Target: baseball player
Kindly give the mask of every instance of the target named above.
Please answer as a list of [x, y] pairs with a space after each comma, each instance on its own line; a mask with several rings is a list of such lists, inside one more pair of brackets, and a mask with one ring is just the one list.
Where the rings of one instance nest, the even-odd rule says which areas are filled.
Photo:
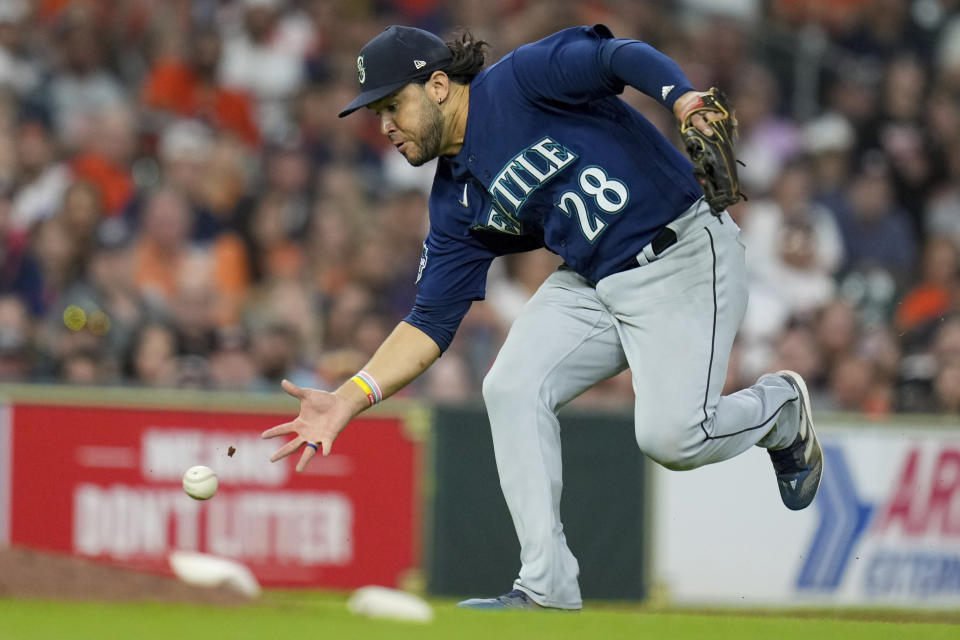
[[[296, 469], [301, 472], [318, 452], [328, 456], [334, 440], [356, 414], [394, 393], [425, 371], [447, 348], [472, 301], [483, 299], [487, 269], [496, 256], [545, 246], [566, 261], [543, 284], [518, 317], [483, 384], [501, 485], [521, 546], [521, 569], [511, 591], [497, 598], [465, 600], [459, 607], [581, 609], [577, 561], [566, 544], [560, 517], [561, 441], [556, 411], [591, 386], [630, 367], [635, 395], [635, 436], [644, 454], [670, 469], [683, 470], [731, 458], [756, 445], [769, 449], [782, 499], [789, 509], [802, 509], [812, 501], [820, 481], [823, 456], [811, 423], [809, 394], [799, 374], [787, 371], [763, 376], [750, 388], [721, 397], [730, 350], [747, 301], [744, 255], [737, 226], [723, 208], [739, 198], [732, 152], [733, 116], [721, 93], [695, 91], [675, 62], [641, 41], [615, 38], [606, 26], [569, 28], [517, 49], [484, 70], [483, 44], [466, 33], [450, 44], [420, 29], [392, 25], [364, 46], [356, 62], [361, 93], [340, 113], [341, 117], [365, 106], [379, 116], [383, 133], [413, 166], [439, 158], [429, 203], [430, 228], [421, 256], [415, 305], [362, 370], [331, 394], [282, 382], [284, 390], [301, 401], [297, 419], [267, 430], [262, 437], [295, 435], [272, 456], [274, 461], [304, 448]], [[617, 97], [627, 84], [651, 96], [676, 115], [694, 165], [637, 112]]]

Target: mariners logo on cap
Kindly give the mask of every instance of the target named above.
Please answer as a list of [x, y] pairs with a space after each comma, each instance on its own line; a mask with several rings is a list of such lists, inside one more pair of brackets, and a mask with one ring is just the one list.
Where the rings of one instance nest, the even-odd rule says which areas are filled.
[[366, 77], [366, 73], [364, 63], [364, 56], [360, 55], [357, 60], [357, 65], [359, 82], [362, 84], [365, 82]]

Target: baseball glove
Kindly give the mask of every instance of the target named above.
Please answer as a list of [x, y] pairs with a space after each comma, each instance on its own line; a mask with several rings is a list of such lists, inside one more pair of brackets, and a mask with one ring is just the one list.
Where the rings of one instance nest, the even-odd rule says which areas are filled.
[[[737, 162], [734, 150], [737, 134], [737, 120], [725, 94], [717, 88], [711, 88], [708, 92], [702, 93], [698, 102], [691, 105], [683, 114], [679, 123], [680, 134], [688, 154], [694, 165], [694, 174], [701, 186], [713, 214], [719, 216], [725, 209], [739, 201], [743, 197], [737, 173]], [[703, 112], [720, 112], [723, 116], [708, 123], [714, 134], [708, 136], [692, 124], [693, 115]]]

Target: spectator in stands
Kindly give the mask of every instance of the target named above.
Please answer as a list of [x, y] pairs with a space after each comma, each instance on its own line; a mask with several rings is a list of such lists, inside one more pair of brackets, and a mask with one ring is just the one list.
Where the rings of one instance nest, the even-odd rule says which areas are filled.
[[323, 346], [325, 350], [337, 350], [351, 347], [354, 343], [353, 339], [356, 326], [362, 316], [376, 312], [373, 297], [369, 291], [358, 283], [349, 282], [337, 295], [328, 301], [329, 306], [325, 314], [326, 322], [324, 328]]
[[114, 218], [102, 222], [97, 229], [95, 243], [83, 273], [64, 294], [61, 299], [61, 305], [76, 305], [89, 314], [100, 313], [103, 317], [104, 355], [119, 363], [130, 346], [134, 333], [146, 317], [148, 310], [135, 284], [130, 243], [130, 233], [122, 219]]
[[386, 338], [395, 326], [395, 322], [385, 314], [366, 314], [360, 320], [354, 332], [353, 342], [356, 350], [364, 354], [365, 358], [369, 359]]
[[[827, 372], [824, 367], [821, 350], [811, 329], [802, 324], [792, 324], [777, 339], [772, 359], [761, 367], [764, 370], [790, 369], [798, 372], [808, 381], [812, 393], [817, 394], [823, 389]], [[748, 377], [753, 377], [753, 369]]]
[[[955, 246], [960, 250], [960, 146], [954, 145], [946, 152], [947, 166], [947, 176], [942, 184], [936, 189], [931, 191], [925, 206], [924, 217], [924, 227], [929, 235], [942, 236], [951, 239]], [[960, 140], [959, 133], [954, 140]], [[958, 121], [960, 121], [960, 113], [957, 113]]]
[[209, 358], [210, 366], [209, 372], [212, 388], [220, 390], [247, 391], [256, 391], [257, 377], [257, 369], [250, 351], [250, 341], [245, 329], [238, 326], [222, 328], [217, 332], [216, 345]]
[[178, 352], [182, 355], [209, 356], [215, 346], [217, 329], [224, 326], [225, 320], [221, 314], [223, 309], [222, 290], [217, 286], [212, 262], [209, 255], [200, 251], [193, 251], [183, 257], [176, 267], [176, 289], [170, 301], [171, 316], [177, 331]]
[[938, 321], [955, 309], [960, 301], [960, 252], [950, 240], [940, 237], [932, 237], [924, 248], [920, 277], [916, 285], [906, 292], [896, 309], [895, 322], [906, 344], [912, 346], [928, 344]]
[[431, 370], [425, 377], [424, 382], [420, 385], [421, 393], [439, 402], [462, 402], [470, 400], [475, 396], [476, 383], [471, 376], [469, 363], [454, 354], [452, 358], [445, 357], [437, 361], [437, 371]]
[[931, 41], [928, 33], [916, 23], [910, 9], [911, 3], [906, 0], [867, 0], [858, 4], [855, 14], [857, 18], [849, 32], [840, 34], [839, 43], [864, 63], [877, 63], [887, 60], [902, 51], [911, 51], [919, 54], [927, 54]]
[[[923, 412], [932, 412], [942, 410], [944, 399], [949, 405], [953, 383], [953, 368], [960, 363], [960, 316], [954, 315], [939, 323], [929, 349], [912, 354], [903, 359], [904, 378], [901, 393], [900, 409], [904, 411]], [[946, 377], [942, 380], [937, 380], [942, 376]]]
[[924, 97], [927, 92], [927, 79], [925, 69], [917, 58], [910, 55], [897, 55], [886, 64], [877, 118], [864, 133], [865, 139], [873, 141], [882, 151], [887, 162], [895, 201], [909, 217], [916, 238], [921, 238], [924, 232], [922, 213], [925, 198], [931, 187], [939, 181], [944, 160], [933, 145], [929, 144], [924, 132], [926, 111]]
[[357, 228], [357, 218], [335, 203], [320, 201], [315, 207], [308, 242], [307, 256], [311, 281], [318, 291], [327, 296], [336, 295], [350, 280], [349, 257], [359, 232]]
[[855, 176], [835, 214], [843, 237], [846, 256], [844, 272], [856, 271], [867, 272], [873, 269], [879, 269], [890, 274], [898, 283], [907, 281], [913, 268], [916, 249], [915, 235], [907, 217], [895, 203], [889, 172], [884, 164], [872, 159], [866, 162]]
[[350, 123], [336, 117], [339, 107], [339, 100], [350, 99], [354, 91], [353, 85], [341, 81], [333, 84], [307, 85], [297, 96], [293, 105], [293, 115], [296, 131], [294, 136], [316, 166], [322, 166], [336, 162], [347, 162], [358, 171], [379, 167], [381, 163], [380, 152], [382, 145], [379, 138], [369, 135], [369, 123], [360, 119]]
[[[160, 133], [157, 146], [157, 158], [159, 162], [159, 173], [156, 182], [178, 192], [189, 209], [191, 218], [190, 239], [206, 242], [216, 236], [222, 229], [221, 221], [209, 215], [203, 205], [206, 169], [210, 161], [214, 146], [214, 136], [209, 128], [198, 120], [171, 120]], [[142, 215], [144, 194], [140, 193], [138, 199], [128, 210], [128, 217], [132, 218], [135, 226], [141, 222], [137, 219]]]
[[[308, 157], [301, 148], [291, 145], [273, 147], [265, 154], [264, 183], [259, 187], [257, 198], [253, 201], [247, 216], [252, 213], [254, 220], [247, 221], [247, 232], [256, 235], [256, 218], [260, 217], [262, 224], [261, 205], [268, 201], [266, 207], [271, 213], [263, 215], [273, 216], [277, 231], [290, 238], [301, 238], [306, 234], [312, 210], [313, 189], [312, 170]], [[302, 263], [297, 262], [296, 269], [302, 268]]]
[[150, 71], [141, 95], [141, 101], [147, 107], [165, 113], [169, 116], [201, 120], [212, 128], [230, 133], [248, 145], [255, 146], [260, 142], [259, 130], [254, 118], [253, 103], [246, 92], [221, 86], [218, 76], [222, 47], [220, 35], [211, 28], [198, 28], [189, 38], [189, 51], [186, 60], [167, 57], [159, 59]]
[[48, 124], [43, 117], [29, 117], [19, 124], [16, 134], [16, 147], [18, 155], [18, 169], [13, 200], [11, 225], [16, 230], [27, 231], [40, 221], [52, 217], [57, 211], [72, 177], [70, 169], [56, 158], [56, 143]]
[[251, 174], [250, 168], [256, 157], [230, 136], [221, 134], [214, 138], [203, 170], [203, 178], [200, 185], [198, 199], [201, 209], [213, 221], [206, 233], [201, 230], [195, 230], [194, 237], [198, 239], [211, 236], [215, 237], [226, 232], [240, 232], [240, 221], [237, 219], [241, 202], [248, 192]]
[[69, 184], [62, 196], [58, 201], [58, 216], [62, 221], [68, 233], [77, 245], [85, 259], [89, 255], [89, 250], [94, 242], [98, 226], [103, 218], [103, 209], [101, 204], [100, 193], [96, 186], [88, 182], [78, 180]]
[[893, 405], [893, 390], [890, 382], [879, 375], [872, 362], [864, 358], [852, 355], [842, 358], [830, 372], [829, 383], [829, 395], [823, 410], [857, 412], [876, 417], [888, 415]]
[[[373, 295], [385, 309], [393, 299], [394, 292], [400, 287], [409, 289], [411, 275], [415, 280], [416, 274], [411, 274], [399, 264], [398, 257], [393, 249], [393, 240], [383, 229], [369, 228], [361, 236], [359, 245], [351, 257], [350, 268], [353, 279]], [[398, 320], [403, 317], [402, 307], [396, 307], [391, 310]], [[409, 306], [409, 299], [405, 306]]]
[[[396, 314], [409, 306], [423, 237], [430, 171], [414, 171], [385, 143], [373, 120], [335, 118], [353, 94], [355, 51], [387, 23], [421, 19], [443, 25], [473, 24], [503, 47], [576, 23], [608, 22], [617, 32], [667, 47], [690, 76], [731, 93], [742, 125], [741, 155], [747, 201], [731, 212], [742, 225], [754, 286], [751, 307], [766, 329], [759, 341], [748, 321], [731, 358], [728, 386], [775, 366], [798, 369], [831, 407], [877, 415], [888, 411], [957, 411], [957, 264], [960, 236], [960, 18], [948, 11], [938, 16], [904, 0], [767, 3], [757, 21], [703, 19], [689, 3], [466, 2], [344, 3], [285, 0], [190, 1], [174, 12], [164, 2], [30, 2], [0, 1], [0, 379], [276, 391], [272, 381], [282, 369], [330, 389], [357, 370]], [[490, 273], [487, 303], [475, 304], [437, 371], [409, 392], [454, 399], [477, 395], [481, 378], [503, 338], [503, 325], [557, 262], [547, 251], [503, 260]], [[598, 384], [584, 402], [630, 402], [629, 375]], [[799, 47], [770, 47], [770, 41], [793, 42], [812, 24], [824, 36], [822, 59]], [[696, 55], [706, 29], [714, 36], [711, 56]], [[674, 125], [661, 109], [652, 120], [675, 138]], [[646, 111], [651, 102], [630, 91], [623, 97]], [[821, 65], [808, 76], [794, 73], [808, 63]], [[137, 10], [115, 19], [113, 8]]]
[[137, 287], [150, 302], [165, 309], [177, 291], [177, 276], [191, 249], [189, 239], [193, 221], [192, 214], [184, 197], [176, 190], [169, 188], [161, 188], [147, 197], [144, 209], [142, 225], [134, 243], [134, 276]]
[[117, 102], [103, 107], [95, 113], [88, 114], [85, 135], [77, 140], [78, 154], [69, 162], [75, 177], [93, 183], [97, 187], [104, 213], [111, 216], [120, 215], [133, 198], [135, 188], [131, 167], [138, 143], [135, 114], [129, 105]]
[[813, 202], [813, 184], [810, 166], [806, 160], [798, 157], [787, 164], [774, 183], [770, 198], [753, 201], [746, 206], [742, 218], [742, 240], [747, 249], [747, 265], [751, 280], [751, 296], [754, 289], [769, 291], [783, 308], [779, 315], [785, 317], [796, 314], [805, 314], [826, 304], [832, 298], [835, 287], [833, 277], [843, 260], [843, 245], [838, 227], [830, 211]]
[[941, 324], [934, 338], [932, 349], [932, 354], [940, 365], [955, 363], [960, 363], [960, 315], [953, 315]]
[[856, 354], [861, 337], [860, 328], [860, 320], [854, 307], [847, 300], [838, 297], [823, 306], [816, 317], [815, 332], [824, 360], [824, 366], [829, 370], [838, 365], [841, 360]]
[[429, 228], [427, 195], [416, 189], [405, 189], [388, 195], [382, 205], [377, 208], [378, 224], [382, 225], [391, 239], [400, 263], [416, 263], [421, 253], [423, 240]]
[[53, 40], [60, 45], [60, 66], [54, 72], [46, 90], [56, 129], [63, 144], [70, 150], [93, 135], [94, 120], [106, 111], [124, 103], [126, 91], [105, 64], [102, 34], [98, 33], [96, 25], [87, 13], [74, 12], [64, 18], [67, 22], [63, 27], [63, 33]]
[[284, 378], [297, 384], [314, 385], [317, 379], [313, 369], [304, 365], [300, 357], [300, 345], [296, 328], [282, 323], [272, 323], [254, 330], [251, 347], [253, 360], [258, 376], [256, 386], [262, 390], [271, 390], [276, 388]]
[[810, 166], [803, 158], [796, 158], [788, 163], [775, 181], [770, 197], [746, 203], [741, 209], [742, 241], [746, 247], [748, 283], [750, 297], [741, 331], [745, 361], [752, 370], [769, 359], [773, 344], [790, 320], [803, 317], [812, 319], [817, 311], [833, 299], [836, 288], [834, 275], [842, 259], [843, 247], [837, 226], [829, 211], [813, 201], [813, 187]]
[[10, 88], [19, 96], [28, 96], [38, 88], [42, 76], [40, 65], [27, 46], [31, 32], [29, 20], [30, 4], [27, 0], [5, 0], [0, 6], [0, 86]]
[[853, 154], [857, 158], [876, 144], [874, 140], [868, 138], [865, 132], [876, 118], [879, 87], [882, 76], [880, 68], [876, 65], [860, 64], [854, 59], [842, 57], [831, 62], [825, 88], [826, 97], [825, 112], [838, 114], [850, 123], [856, 133]]
[[271, 142], [284, 142], [292, 132], [289, 101], [297, 93], [305, 79], [305, 59], [314, 43], [312, 24], [304, 15], [294, 12], [286, 12], [280, 0], [239, 0], [243, 10], [241, 29], [224, 33], [224, 45], [220, 71], [223, 86], [248, 91], [257, 101], [257, 123], [264, 137]]
[[934, 382], [935, 405], [934, 410], [952, 414], [960, 414], [960, 363], [950, 362], [941, 367]]
[[896, 333], [891, 327], [884, 325], [877, 325], [863, 331], [858, 343], [858, 353], [872, 362], [878, 375], [899, 385], [901, 374], [901, 363], [903, 351]]
[[38, 224], [31, 235], [30, 250], [37, 261], [42, 277], [42, 288], [41, 295], [45, 306], [52, 304], [65, 292], [82, 271], [85, 257], [82, 253], [82, 245], [74, 243], [62, 217], [54, 217]]
[[[295, 333], [298, 363], [307, 369], [315, 369], [323, 354], [329, 347], [323, 343], [326, 316], [322, 304], [323, 298], [307, 283], [301, 279], [289, 279], [267, 282], [254, 288], [244, 310], [243, 321], [251, 335], [259, 328], [276, 325], [287, 327]], [[357, 316], [355, 324], [361, 316]]]
[[32, 349], [31, 322], [29, 310], [20, 298], [14, 295], [0, 293], [0, 382], [22, 382], [29, 379], [32, 373], [31, 368], [31, 353]]
[[287, 217], [289, 210], [280, 194], [269, 193], [262, 196], [255, 202], [252, 215], [247, 225], [247, 247], [253, 259], [251, 266], [254, 279], [259, 282], [270, 282], [279, 279], [297, 278], [304, 267], [305, 257], [301, 245], [296, 242], [289, 226]]
[[24, 232], [16, 233], [10, 225], [12, 205], [9, 199], [0, 198], [0, 297], [11, 294], [19, 296], [32, 316], [39, 316], [46, 310], [47, 302], [44, 296], [43, 274], [39, 264], [29, 249], [28, 238]]
[[[208, 127], [195, 120], [178, 120], [170, 123], [161, 135], [159, 149], [161, 180], [165, 187], [177, 193], [188, 211], [189, 243], [197, 250], [209, 254], [218, 287], [221, 307], [219, 314], [225, 324], [236, 322], [250, 286], [251, 256], [243, 238], [239, 214], [247, 183], [244, 165], [244, 149], [224, 135], [215, 139]], [[129, 210], [129, 217], [134, 220], [144, 214], [139, 210], [146, 208], [150, 198], [141, 196], [141, 201]]]
[[[737, 75], [737, 84], [733, 88], [731, 97], [735, 105], [741, 132], [737, 150], [738, 157], [745, 165], [740, 170], [743, 189], [749, 196], [754, 198], [766, 195], [772, 187], [784, 164], [799, 151], [801, 140], [799, 132], [793, 122], [781, 116], [778, 107], [780, 92], [777, 79], [769, 70], [758, 64], [751, 63]], [[710, 59], [708, 54], [703, 59]]]
[[842, 193], [849, 181], [852, 151], [856, 141], [854, 128], [845, 117], [836, 113], [828, 113], [808, 122], [802, 129], [802, 148], [810, 159], [813, 176], [813, 198], [818, 202], [835, 202], [842, 197]]
[[93, 350], [80, 349], [67, 353], [60, 361], [60, 372], [58, 379], [61, 383], [83, 385], [92, 385], [103, 384], [109, 381], [109, 377], [103, 370], [104, 361], [100, 353]]
[[133, 338], [126, 358], [125, 369], [126, 378], [134, 384], [152, 387], [171, 387], [175, 385], [178, 372], [175, 331], [168, 323], [153, 321], [142, 325]]

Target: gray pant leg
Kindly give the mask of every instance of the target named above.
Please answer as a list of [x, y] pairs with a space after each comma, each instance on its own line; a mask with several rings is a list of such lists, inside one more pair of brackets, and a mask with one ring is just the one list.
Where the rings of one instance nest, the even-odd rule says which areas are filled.
[[745, 310], [747, 297], [743, 247], [737, 239], [739, 229], [726, 214], [723, 224], [704, 209], [687, 221], [679, 242], [647, 265], [603, 279], [596, 288], [600, 298], [615, 317], [615, 323], [632, 372], [635, 395], [635, 426], [638, 445], [652, 459], [671, 469], [689, 469], [730, 458], [762, 441], [765, 446], [787, 446], [796, 434], [796, 425], [780, 431], [773, 431], [782, 406], [797, 397], [791, 386], [778, 376], [763, 376], [754, 386], [721, 398], [731, 347]]
[[580, 608], [582, 604], [578, 583], [578, 563], [566, 544], [559, 512], [562, 486], [560, 429], [555, 411], [594, 384], [625, 369], [627, 364], [610, 316], [597, 300], [595, 290], [571, 270], [560, 270], [549, 276], [514, 323], [494, 365], [484, 380], [483, 393], [490, 420], [500, 483], [520, 541], [522, 566], [515, 587], [524, 590], [539, 604], [563, 608]]

